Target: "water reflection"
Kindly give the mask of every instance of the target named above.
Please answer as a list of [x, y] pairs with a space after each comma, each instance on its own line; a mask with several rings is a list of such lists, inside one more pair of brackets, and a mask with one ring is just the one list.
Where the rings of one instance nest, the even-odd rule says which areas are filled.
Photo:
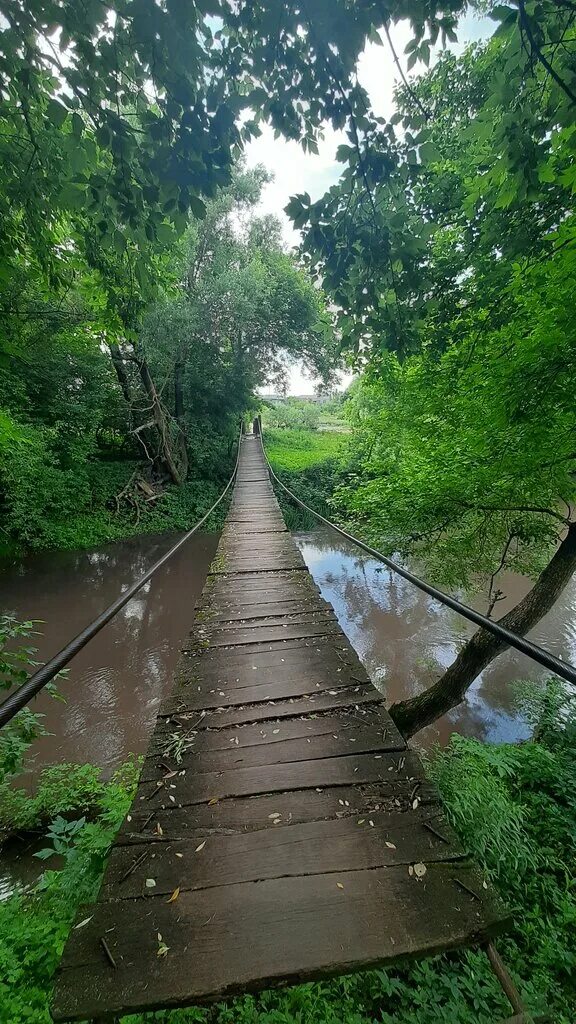
[[[318, 529], [311, 533], [294, 534], [304, 558], [324, 597], [331, 602], [342, 626], [375, 683], [390, 703], [417, 694], [430, 685], [453, 660], [463, 642], [475, 628], [455, 613], [436, 602], [347, 541], [328, 529]], [[465, 702], [416, 736], [413, 742], [426, 748], [436, 742], [445, 743], [453, 731], [489, 742], [519, 741], [528, 737], [530, 730], [515, 702], [515, 695], [509, 683], [517, 679], [543, 680], [549, 673], [518, 652], [507, 651], [494, 661], [478, 678], [468, 692]], [[576, 582], [572, 581], [553, 609], [528, 636], [564, 660], [573, 662], [576, 655]], [[498, 604], [498, 615], [503, 614], [521, 599], [530, 587], [530, 581], [508, 573], [499, 584], [507, 598]], [[486, 610], [479, 601], [478, 610]]]
[[[45, 723], [52, 735], [41, 738], [31, 751], [27, 767], [30, 773], [41, 764], [63, 761], [102, 764], [107, 775], [132, 752], [143, 752], [154, 722], [157, 708], [169, 684], [180, 643], [191, 627], [195, 602], [200, 595], [219, 537], [199, 534], [191, 538], [71, 663], [68, 679], [58, 685], [67, 702], [63, 704], [42, 693], [31, 706], [46, 715]], [[91, 552], [54, 552], [32, 556], [5, 570], [0, 577], [0, 611], [24, 618], [43, 619], [42, 635], [36, 639], [41, 661], [50, 657], [132, 583], [175, 542], [175, 535], [143, 536]]]

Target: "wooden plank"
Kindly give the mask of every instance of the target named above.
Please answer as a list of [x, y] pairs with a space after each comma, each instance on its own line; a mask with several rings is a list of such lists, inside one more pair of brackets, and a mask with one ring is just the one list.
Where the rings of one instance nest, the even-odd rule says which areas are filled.
[[117, 842], [124, 844], [142, 843], [143, 838], [156, 845], [172, 841], [198, 837], [197, 845], [205, 836], [216, 833], [227, 834], [273, 828], [277, 813], [291, 824], [350, 816], [357, 821], [378, 812], [376, 808], [386, 810], [393, 825], [397, 815], [404, 816], [409, 810], [412, 820], [422, 820], [425, 831], [431, 826], [437, 834], [451, 839], [452, 835], [437, 805], [437, 795], [430, 783], [425, 782], [417, 792], [421, 802], [413, 810], [409, 791], [401, 784], [393, 796], [387, 798], [375, 797], [373, 793], [367, 793], [365, 787], [332, 787], [243, 798], [222, 800], [214, 804], [198, 804], [179, 807], [172, 804], [156, 807], [152, 813], [147, 803], [142, 802], [139, 809], [133, 809], [122, 825]]
[[204, 678], [224, 679], [238, 675], [244, 670], [263, 673], [267, 670], [283, 672], [284, 666], [300, 675], [310, 666], [310, 676], [320, 679], [316, 670], [323, 664], [331, 674], [323, 673], [326, 682], [348, 669], [358, 682], [368, 682], [369, 678], [358, 660], [344, 643], [340, 632], [324, 636], [284, 638], [280, 640], [261, 643], [252, 641], [251, 646], [230, 644], [225, 650], [207, 648], [199, 650], [195, 641], [186, 640], [182, 649], [182, 655], [177, 668], [177, 676], [188, 671], [193, 674], [202, 673]]
[[271, 570], [278, 568], [307, 570], [301, 554], [295, 551], [288, 554], [278, 556], [274, 555], [261, 555], [256, 552], [252, 556], [248, 555], [244, 558], [227, 556], [225, 563], [222, 567], [218, 565], [212, 568], [211, 572], [215, 575], [246, 572], [250, 573], [257, 569], [262, 571]]
[[426, 864], [464, 859], [464, 851], [446, 825], [443, 830], [446, 842], [423, 826], [428, 819], [406, 813], [392, 816], [387, 812], [372, 812], [370, 816], [360, 818], [356, 815], [297, 824], [287, 823], [279, 816], [271, 819], [278, 826], [242, 834], [196, 833], [183, 840], [167, 841], [150, 849], [147, 841], [131, 846], [116, 847], [111, 854], [101, 892], [102, 899], [124, 899], [146, 895], [146, 878], [153, 877], [155, 881], [154, 896], [169, 895], [178, 887], [183, 892], [264, 879], [313, 875], [342, 871], [355, 871], [392, 865]]
[[175, 746], [164, 736], [164, 747], [155, 747], [149, 754], [144, 763], [141, 776], [141, 782], [159, 777], [158, 762], [162, 760], [175, 770], [184, 770], [197, 774], [208, 772], [230, 771], [241, 768], [264, 766], [293, 762], [303, 762], [331, 757], [336, 758], [349, 754], [376, 753], [398, 749], [395, 736], [388, 739], [388, 729], [369, 725], [363, 728], [356, 722], [354, 731], [342, 729], [342, 720], [336, 727], [337, 732], [322, 731], [295, 738], [282, 738], [281, 734], [286, 727], [279, 723], [268, 724], [261, 729], [262, 737], [266, 742], [240, 745], [239, 735], [230, 736], [225, 746], [211, 747], [203, 743], [195, 743], [199, 737], [188, 740], [185, 751], [177, 748], [177, 757], [167, 752]]
[[211, 636], [222, 633], [234, 634], [238, 629], [255, 631], [254, 636], [258, 643], [259, 632], [262, 627], [282, 627], [286, 625], [298, 625], [322, 622], [334, 622], [338, 621], [332, 609], [328, 606], [308, 606], [302, 605], [296, 610], [274, 612], [268, 607], [254, 615], [253, 607], [243, 610], [243, 615], [238, 615], [237, 610], [232, 618], [222, 618], [215, 620], [208, 616], [194, 625], [190, 635], [197, 634]]
[[161, 706], [161, 714], [166, 715], [184, 707], [192, 711], [198, 711], [221, 708], [226, 709], [249, 704], [261, 704], [278, 699], [313, 697], [315, 693], [319, 693], [323, 688], [321, 683], [314, 683], [296, 676], [286, 676], [279, 680], [270, 680], [243, 686], [228, 686], [224, 688], [208, 688], [202, 685], [183, 690], [175, 691]]
[[[306, 714], [284, 720], [278, 719], [265, 724], [261, 721], [239, 724], [226, 728], [219, 725], [217, 716], [209, 715], [198, 721], [194, 730], [194, 750], [225, 750], [233, 746], [239, 749], [255, 745], [278, 744], [288, 740], [310, 739], [317, 736], [337, 734], [357, 738], [367, 733], [373, 734], [375, 738], [385, 736], [387, 740], [397, 737], [401, 746], [387, 749], [405, 749], [405, 743], [400, 736], [383, 707], [370, 708], [371, 713], [356, 716], [349, 714], [348, 709], [339, 713], [332, 711], [322, 714], [315, 714], [313, 708], [309, 708]], [[166, 746], [167, 737], [179, 731], [188, 734], [194, 721], [179, 718], [168, 722], [164, 719], [159, 719], [151, 739], [149, 750], [155, 752]]]
[[266, 572], [247, 571], [237, 576], [228, 573], [209, 574], [205, 590], [206, 594], [219, 593], [228, 593], [232, 596], [246, 592], [277, 590], [292, 591], [296, 597], [300, 592], [319, 592], [308, 573], [303, 573], [298, 570], [279, 570], [273, 569]]
[[227, 630], [207, 627], [203, 629], [197, 628], [196, 635], [189, 639], [187, 646], [189, 650], [193, 649], [195, 643], [203, 640], [213, 648], [245, 645], [248, 644], [311, 638], [329, 635], [339, 635], [343, 637], [341, 628], [334, 616], [331, 620], [316, 620], [312, 619], [294, 624], [289, 621], [280, 625], [269, 625], [265, 623], [259, 625], [256, 633], [251, 627], [231, 626]]
[[286, 652], [290, 652], [287, 659], [295, 665], [299, 660], [306, 664], [309, 657], [313, 658], [314, 654], [326, 654], [342, 664], [357, 664], [359, 673], [368, 678], [357, 656], [342, 634], [342, 638], [332, 637], [281, 639], [277, 641], [254, 642], [249, 652], [241, 646], [225, 651], [213, 651], [207, 650], [191, 654], [187, 653], [188, 640], [184, 642], [182, 650], [186, 656], [197, 661], [230, 664], [242, 661], [250, 657], [272, 659], [270, 665], [278, 664], [278, 657], [286, 657]]
[[256, 588], [248, 584], [235, 587], [225, 585], [212, 588], [203, 595], [202, 605], [208, 607], [225, 602], [229, 604], [234, 601], [235, 607], [241, 610], [253, 604], [275, 602], [286, 602], [322, 600], [318, 590], [307, 586], [301, 586], [281, 584], [276, 586], [271, 583], [267, 587]]
[[264, 702], [257, 700], [250, 703], [243, 694], [242, 704], [229, 704], [227, 708], [221, 707], [206, 709], [190, 709], [184, 694], [170, 695], [160, 707], [159, 717], [172, 717], [176, 716], [190, 723], [198, 720], [199, 711], [205, 710], [208, 724], [214, 728], [257, 721], [264, 722], [271, 719], [287, 718], [313, 711], [320, 712], [331, 709], [348, 709], [353, 716], [369, 713], [370, 709], [382, 706], [383, 698], [370, 686], [351, 687], [347, 686], [328, 691], [319, 689], [308, 695], [269, 700]]
[[[158, 786], [152, 782], [143, 782], [139, 789], [144, 799], [155, 799], [150, 811], [158, 804], [172, 802], [177, 804], [206, 802], [210, 800], [300, 789], [321, 788], [325, 786], [344, 786], [375, 782], [383, 796], [394, 792], [400, 781], [410, 788], [424, 777], [421, 763], [413, 752], [407, 751], [405, 755], [385, 754], [346, 755], [336, 758], [326, 758], [293, 763], [268, 765], [263, 772], [260, 767], [240, 768], [224, 771], [177, 775]], [[160, 768], [155, 770], [159, 781], [166, 775], [166, 771]]]
[[[401, 957], [436, 953], [465, 944], [482, 942], [500, 931], [507, 918], [498, 903], [482, 891], [482, 879], [471, 869], [458, 865], [433, 865], [422, 880], [409, 875], [404, 866], [249, 882], [181, 894], [174, 904], [167, 905], [164, 896], [121, 901], [122, 915], [120, 928], [116, 902], [100, 903], [88, 925], [71, 933], [64, 967], [52, 1011], [55, 1020], [80, 1020], [106, 1012], [122, 1014], [129, 1005], [133, 1011], [184, 1006], [241, 992], [392, 962]], [[104, 934], [118, 968], [112, 971], [98, 940]], [[193, 969], [185, 969], [181, 951], [193, 952]], [[159, 933], [169, 950], [164, 957], [158, 957]], [[458, 882], [479, 893], [479, 901], [468, 896]]]
[[308, 612], [318, 612], [330, 609], [329, 605], [318, 596], [314, 595], [307, 598], [300, 598], [282, 601], [272, 600], [238, 606], [232, 602], [210, 602], [202, 603], [197, 606], [198, 611], [205, 616], [205, 622], [229, 622], [240, 621], [245, 622], [275, 616], [286, 618]]

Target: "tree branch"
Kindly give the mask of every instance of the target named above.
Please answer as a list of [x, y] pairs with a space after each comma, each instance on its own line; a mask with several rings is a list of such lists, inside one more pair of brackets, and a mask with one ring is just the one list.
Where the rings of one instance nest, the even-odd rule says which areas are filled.
[[501, 506], [479, 505], [473, 503], [469, 503], [459, 499], [453, 499], [461, 506], [470, 510], [501, 512], [527, 512], [539, 514], [545, 514], [557, 520], [567, 526], [570, 525], [570, 520], [557, 511], [545, 507], [532, 505], [518, 506]]
[[519, 14], [521, 28], [525, 33], [530, 45], [533, 54], [560, 88], [568, 97], [573, 104], [576, 105], [576, 95], [557, 73], [548, 59], [543, 53], [535, 38], [525, 7], [525, 0], [518, 0]]
[[389, 22], [385, 20], [383, 26], [384, 30], [393, 58], [406, 90], [413, 102], [417, 107], [427, 121], [431, 119], [432, 115], [422, 103], [405, 75], [392, 41], [389, 29]]

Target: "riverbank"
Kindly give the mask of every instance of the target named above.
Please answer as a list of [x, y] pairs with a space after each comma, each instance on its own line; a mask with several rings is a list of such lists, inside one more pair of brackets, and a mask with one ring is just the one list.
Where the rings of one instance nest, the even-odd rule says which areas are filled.
[[[178, 487], [173, 485], [154, 496], [142, 494], [138, 507], [115, 501], [115, 488], [104, 487], [94, 494], [87, 506], [79, 511], [72, 509], [67, 514], [52, 518], [47, 516], [39, 527], [32, 521], [29, 526], [21, 523], [17, 535], [5, 530], [0, 541], [0, 569], [4, 568], [33, 552], [86, 550], [136, 537], [188, 530], [204, 515], [220, 494], [225, 484], [210, 479], [188, 480]], [[204, 523], [204, 532], [213, 533], [220, 530], [226, 514], [226, 507], [221, 507]], [[123, 465], [122, 479], [131, 475]]]

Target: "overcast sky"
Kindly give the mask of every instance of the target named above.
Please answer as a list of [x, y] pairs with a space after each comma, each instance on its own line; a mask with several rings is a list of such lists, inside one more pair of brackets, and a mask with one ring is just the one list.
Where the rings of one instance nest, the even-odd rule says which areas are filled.
[[[342, 166], [335, 161], [336, 147], [347, 140], [345, 133], [326, 128], [324, 140], [319, 143], [319, 155], [306, 154], [299, 143], [274, 138], [272, 129], [265, 125], [261, 137], [251, 142], [247, 148], [247, 162], [250, 167], [261, 162], [274, 174], [274, 181], [265, 187], [259, 212], [276, 214], [283, 223], [285, 239], [288, 245], [298, 245], [299, 233], [294, 230], [284, 211], [290, 196], [299, 192], [308, 192], [315, 201], [338, 179]], [[399, 76], [391, 58], [388, 47], [369, 43], [361, 57], [359, 68], [359, 78], [370, 97], [373, 108], [378, 115], [390, 117], [393, 111], [393, 90]], [[490, 20], [468, 15], [460, 21], [459, 42], [449, 45], [453, 52], [460, 52], [469, 41], [485, 38], [491, 34], [495, 26]], [[411, 36], [407, 23], [399, 23], [390, 30], [394, 45], [404, 69], [407, 61], [403, 51]], [[289, 394], [310, 394], [313, 390], [313, 381], [304, 376], [300, 367], [294, 367], [290, 373]], [[410, 77], [427, 70], [421, 65], [415, 65]], [[342, 382], [344, 387], [350, 380], [350, 375], [345, 375]], [[433, 52], [431, 64], [439, 51]]]

